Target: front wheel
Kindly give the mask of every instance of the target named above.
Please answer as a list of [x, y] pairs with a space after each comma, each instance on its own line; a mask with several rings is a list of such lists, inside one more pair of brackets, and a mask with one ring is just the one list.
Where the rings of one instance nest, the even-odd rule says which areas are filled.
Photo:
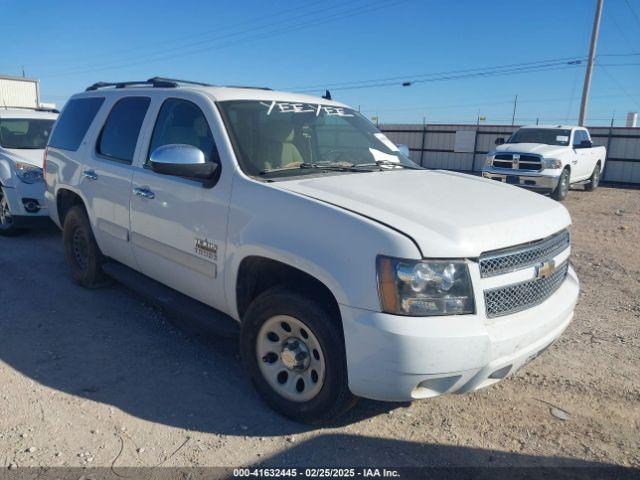
[[601, 174], [601, 169], [600, 164], [597, 164], [594, 169], [588, 183], [584, 186], [587, 191], [592, 191], [596, 189], [599, 185], [600, 178]]
[[7, 197], [5, 196], [4, 191], [2, 187], [0, 187], [0, 235], [5, 236], [12, 236], [17, 234], [21, 232], [15, 225], [13, 220], [13, 216], [10, 210]]
[[275, 287], [260, 295], [249, 307], [243, 319], [240, 341], [240, 350], [244, 366], [256, 388], [266, 403], [279, 413], [294, 420], [310, 424], [322, 423], [337, 417], [353, 406], [357, 398], [348, 389], [345, 349], [339, 319], [334, 318], [317, 301], [281, 287]]
[[568, 193], [570, 184], [570, 173], [568, 169], [564, 169], [559, 178], [556, 188], [552, 191], [551, 196], [554, 199], [558, 201], [563, 201], [566, 197]]

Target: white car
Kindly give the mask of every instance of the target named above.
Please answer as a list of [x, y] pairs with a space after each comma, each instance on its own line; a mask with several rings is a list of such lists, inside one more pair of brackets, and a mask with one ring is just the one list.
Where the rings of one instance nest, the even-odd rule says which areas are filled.
[[419, 168], [357, 111], [333, 100], [264, 89], [220, 87], [156, 78], [144, 82], [100, 83], [69, 99], [49, 141], [46, 168], [46, 199], [52, 219], [62, 228], [65, 253], [74, 281], [88, 287], [102, 283], [104, 272], [188, 318], [225, 332], [239, 332], [241, 357], [248, 373], [263, 398], [277, 411], [296, 420], [313, 423], [328, 420], [349, 408], [358, 396], [387, 401], [405, 401], [481, 389], [512, 374], [554, 342], [571, 321], [580, 286], [570, 263], [570, 215], [562, 205], [537, 194], [473, 176]]
[[551, 194], [554, 199], [562, 201], [568, 193], [570, 185], [584, 182], [586, 190], [591, 191], [598, 186], [601, 173], [605, 166], [606, 150], [604, 146], [594, 146], [587, 128], [571, 126], [550, 126], [538, 125], [520, 127], [505, 143], [503, 138], [496, 139], [497, 148], [488, 154], [483, 171], [483, 177]]
[[50, 133], [58, 114], [49, 110], [44, 111], [21, 108], [4, 109], [0, 108], [0, 235], [12, 235], [18, 233], [23, 228], [49, 222], [49, 218], [44, 200], [44, 185], [42, 173], [43, 154]]

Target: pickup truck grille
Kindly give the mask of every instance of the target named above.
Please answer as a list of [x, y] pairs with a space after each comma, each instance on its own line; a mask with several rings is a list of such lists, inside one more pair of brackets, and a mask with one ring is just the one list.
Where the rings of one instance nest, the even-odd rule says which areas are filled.
[[542, 170], [542, 162], [540, 156], [527, 154], [506, 154], [500, 153], [502, 154], [496, 154], [493, 161], [493, 166], [499, 168], [522, 170]]
[[542, 278], [538, 278], [507, 286], [488, 290], [484, 292], [486, 311], [487, 317], [491, 318], [514, 313], [530, 308], [541, 303], [549, 297], [560, 287], [566, 276], [569, 264], [567, 260], [560, 265], [550, 276]]
[[552, 258], [570, 246], [570, 234], [568, 230], [564, 230], [544, 239], [525, 244], [485, 253], [480, 256], [479, 263], [481, 278], [507, 273], [529, 267], [535, 264]]

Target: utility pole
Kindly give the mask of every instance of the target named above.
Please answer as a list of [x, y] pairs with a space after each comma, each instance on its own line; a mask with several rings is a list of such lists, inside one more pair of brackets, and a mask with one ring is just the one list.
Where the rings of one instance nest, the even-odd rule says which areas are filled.
[[515, 122], [515, 118], [517, 105], [518, 96], [516, 93], [514, 100], [513, 112], [512, 117], [512, 121], [511, 125], [514, 126]]
[[593, 65], [595, 60], [597, 41], [598, 39], [600, 22], [603, 5], [603, 0], [597, 0], [597, 5], [594, 20], [590, 44], [588, 64], [586, 69], [579, 116], [579, 126], [584, 126], [586, 114], [586, 109], [589, 95]]

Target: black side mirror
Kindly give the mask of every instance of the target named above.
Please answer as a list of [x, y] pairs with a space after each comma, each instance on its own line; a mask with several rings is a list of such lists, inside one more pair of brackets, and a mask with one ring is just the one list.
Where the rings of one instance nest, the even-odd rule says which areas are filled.
[[583, 140], [574, 148], [592, 148], [593, 145], [591, 141], [587, 140]]
[[218, 162], [206, 162], [203, 152], [199, 149], [191, 145], [183, 144], [169, 144], [160, 147], [153, 151], [150, 157], [150, 166], [152, 171], [160, 174], [177, 176], [202, 181], [204, 187], [210, 188], [216, 172], [219, 166]]
[[501, 145], [505, 143], [505, 139], [502, 137], [497, 137], [495, 141], [495, 145]]

